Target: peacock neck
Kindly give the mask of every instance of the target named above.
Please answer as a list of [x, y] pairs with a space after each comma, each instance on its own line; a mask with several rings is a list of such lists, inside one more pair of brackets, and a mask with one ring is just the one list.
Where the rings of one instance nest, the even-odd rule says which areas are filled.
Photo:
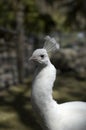
[[32, 87], [32, 103], [34, 108], [34, 105], [37, 109], [42, 111], [42, 113], [44, 109], [44, 112], [46, 108], [47, 110], [49, 106], [50, 109], [50, 107], [49, 105], [53, 102], [56, 102], [53, 100], [52, 93], [53, 83], [54, 83], [56, 75], [56, 71], [55, 67], [51, 64], [49, 64], [49, 65], [43, 68], [37, 68], [34, 79]]

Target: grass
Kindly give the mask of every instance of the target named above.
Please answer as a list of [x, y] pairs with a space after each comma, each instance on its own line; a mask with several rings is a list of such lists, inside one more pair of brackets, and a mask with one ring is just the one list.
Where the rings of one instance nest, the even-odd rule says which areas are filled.
[[[34, 111], [33, 113], [30, 100], [31, 86], [31, 80], [27, 80], [29, 81], [25, 84], [24, 85], [12, 86], [7, 90], [4, 90], [0, 92], [0, 130], [41, 130], [40, 126], [37, 122], [34, 116]], [[55, 83], [55, 85], [53, 95], [56, 101], [57, 100], [59, 101], [57, 102], [62, 102], [75, 100], [79, 100], [86, 101], [86, 81], [77, 81], [79, 80], [72, 78], [74, 77], [59, 76]]]

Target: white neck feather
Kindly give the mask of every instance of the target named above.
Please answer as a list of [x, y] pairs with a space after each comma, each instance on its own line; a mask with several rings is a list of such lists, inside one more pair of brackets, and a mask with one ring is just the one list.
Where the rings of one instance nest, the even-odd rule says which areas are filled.
[[35, 110], [39, 112], [40, 110], [41, 112], [39, 113], [44, 114], [46, 109], [50, 109], [52, 103], [54, 106], [56, 103], [53, 99], [52, 94], [52, 90], [53, 86], [56, 76], [56, 70], [54, 66], [50, 63], [45, 67], [43, 68], [38, 67], [36, 71], [35, 76], [33, 81], [32, 90], [32, 97], [31, 95], [32, 99], [32, 104], [34, 108], [35, 106]]

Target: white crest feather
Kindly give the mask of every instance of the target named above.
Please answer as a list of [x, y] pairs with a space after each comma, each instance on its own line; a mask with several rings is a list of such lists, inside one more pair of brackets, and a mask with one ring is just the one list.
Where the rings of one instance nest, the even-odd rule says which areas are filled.
[[56, 41], [55, 39], [50, 37], [51, 36], [46, 36], [45, 39], [46, 40], [44, 44], [44, 47], [42, 48], [46, 49], [47, 52], [54, 52], [60, 48], [60, 46]]

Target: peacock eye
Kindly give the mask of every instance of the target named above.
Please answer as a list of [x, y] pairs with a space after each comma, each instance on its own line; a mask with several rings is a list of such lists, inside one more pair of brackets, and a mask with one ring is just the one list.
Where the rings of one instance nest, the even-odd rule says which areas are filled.
[[40, 55], [41, 58], [44, 58], [44, 55]]

